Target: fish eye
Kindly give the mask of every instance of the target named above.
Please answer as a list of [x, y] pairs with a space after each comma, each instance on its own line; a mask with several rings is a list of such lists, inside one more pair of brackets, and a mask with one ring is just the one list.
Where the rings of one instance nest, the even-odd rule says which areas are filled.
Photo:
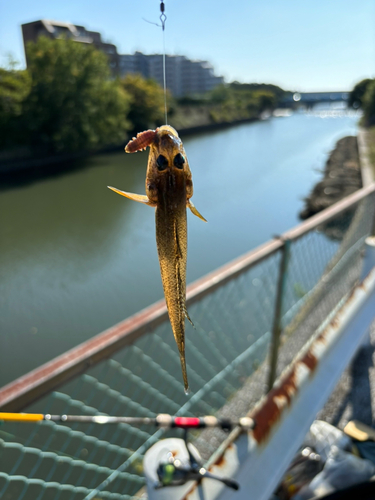
[[159, 155], [156, 161], [158, 170], [161, 171], [166, 169], [168, 165], [168, 161], [166, 157], [162, 155]]
[[175, 156], [174, 160], [174, 164], [177, 168], [182, 169], [185, 162], [185, 160], [184, 156], [180, 153], [179, 153]]

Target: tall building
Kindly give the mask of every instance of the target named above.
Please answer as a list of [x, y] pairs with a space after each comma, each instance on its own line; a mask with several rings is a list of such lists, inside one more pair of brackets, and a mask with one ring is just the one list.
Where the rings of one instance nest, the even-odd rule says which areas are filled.
[[[168, 88], [174, 96], [179, 97], [195, 94], [201, 94], [210, 90], [223, 82], [223, 78], [215, 75], [212, 65], [205, 61], [193, 61], [188, 59], [184, 56], [172, 56], [166, 55], [166, 84]], [[119, 69], [121, 77], [131, 73], [137, 73], [146, 78], [151, 78], [155, 80], [163, 87], [163, 56], [159, 54], [147, 55], [140, 52], [133, 54], [119, 55]]]
[[[98, 49], [107, 54], [113, 76], [124, 76], [130, 73], [139, 74], [146, 78], [153, 78], [163, 87], [163, 56], [159, 54], [146, 55], [140, 52], [130, 54], [118, 55], [116, 45], [103, 42], [99, 32], [89, 31], [85, 27], [64, 22], [45, 20], [39, 20], [22, 25], [23, 40], [26, 54], [26, 44], [30, 41], [35, 42], [39, 36], [45, 36], [53, 39], [68, 38], [80, 43], [92, 44]], [[193, 61], [183, 56], [172, 56], [166, 55], [166, 84], [173, 96], [180, 97], [207, 92], [219, 84], [223, 83], [223, 77], [216, 76], [212, 66], [206, 61]]]
[[52, 39], [67, 38], [71, 39], [77, 42], [91, 44], [96, 48], [102, 51], [107, 55], [112, 73], [116, 76], [119, 74], [119, 57], [116, 46], [112, 44], [103, 42], [100, 33], [88, 30], [84, 27], [65, 22], [45, 20], [39, 20], [22, 25], [22, 29], [23, 39], [27, 63], [26, 45], [29, 41], [36, 42], [39, 36], [45, 36]]

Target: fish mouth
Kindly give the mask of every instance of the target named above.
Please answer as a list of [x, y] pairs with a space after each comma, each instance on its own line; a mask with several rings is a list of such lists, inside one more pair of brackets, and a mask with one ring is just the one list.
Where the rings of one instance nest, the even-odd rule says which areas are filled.
[[178, 148], [179, 150], [182, 146], [182, 142], [178, 135], [177, 131], [172, 127], [168, 125], [164, 125], [164, 126], [158, 128], [157, 131], [157, 136], [162, 147], [167, 147], [172, 145]]
[[164, 125], [156, 129], [159, 135], [170, 134], [178, 138], [179, 138], [177, 131], [172, 127], [169, 125]]
[[173, 135], [169, 133], [165, 133], [167, 134], [163, 134], [160, 138], [160, 143], [161, 147], [167, 149], [171, 148], [171, 147], [180, 151], [182, 147], [182, 143], [179, 137]]

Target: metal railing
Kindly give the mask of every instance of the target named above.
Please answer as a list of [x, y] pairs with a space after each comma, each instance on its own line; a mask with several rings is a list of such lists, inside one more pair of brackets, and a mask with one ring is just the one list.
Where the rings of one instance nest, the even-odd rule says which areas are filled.
[[[373, 183], [293, 229], [217, 270], [188, 287], [187, 306], [197, 329], [186, 326], [186, 356], [192, 393], [188, 399], [184, 393], [180, 374], [179, 357], [169, 323], [164, 302], [159, 302], [10, 384], [0, 390], [0, 408], [5, 411], [24, 411], [58, 414], [103, 414], [135, 416], [153, 416], [159, 412], [183, 415], [219, 414], [242, 417], [273, 384], [275, 379], [338, 304], [350, 291], [360, 276], [364, 241], [371, 232], [374, 218], [375, 188]], [[84, 424], [67, 425], [51, 422], [43, 422], [36, 424], [4, 424], [0, 429], [2, 465], [0, 475], [0, 498], [35, 499], [134, 498], [143, 485], [142, 458], [144, 453], [164, 432], [144, 427], [135, 428], [122, 424], [115, 427]], [[195, 442], [204, 457], [209, 458], [226, 435], [216, 431], [202, 433]], [[165, 435], [176, 435], [177, 431], [168, 431]]]

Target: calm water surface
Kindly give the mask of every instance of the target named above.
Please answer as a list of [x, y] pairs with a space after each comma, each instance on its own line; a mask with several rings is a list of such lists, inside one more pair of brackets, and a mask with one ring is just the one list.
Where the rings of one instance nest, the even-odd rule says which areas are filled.
[[[154, 210], [119, 196], [107, 189], [107, 185], [138, 193], [144, 193], [147, 152], [128, 155], [120, 153], [97, 156], [85, 162], [85, 168], [23, 186], [4, 189], [0, 192], [0, 274], [0, 386], [25, 373], [138, 311], [163, 296], [155, 243]], [[224, 130], [187, 137], [184, 142], [194, 180], [194, 204], [209, 222], [205, 224], [189, 212], [188, 219], [189, 244], [187, 277], [190, 282], [297, 224], [304, 197], [321, 176], [319, 172], [336, 141], [345, 135], [356, 134], [358, 117], [352, 114], [336, 113], [296, 113], [291, 116], [242, 125]]]

